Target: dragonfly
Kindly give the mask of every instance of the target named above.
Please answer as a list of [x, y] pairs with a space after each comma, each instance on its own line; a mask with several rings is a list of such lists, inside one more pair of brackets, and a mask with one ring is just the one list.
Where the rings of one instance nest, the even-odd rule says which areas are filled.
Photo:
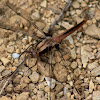
[[[35, 37], [37, 39], [41, 39], [37, 42], [39, 43], [34, 44], [34, 43], [29, 45], [24, 51], [20, 54], [19, 59], [25, 54], [24, 59], [16, 66], [16, 70], [9, 75], [9, 78], [7, 75], [7, 78], [1, 89], [0, 94], [1, 95], [6, 87], [9, 83], [9, 81], [11, 81], [15, 76], [15, 75], [18, 71], [24, 62], [29, 58], [36, 59], [36, 60], [33, 66], [32, 65], [29, 69], [33, 68], [35, 65], [38, 65], [42, 72], [41, 73], [46, 75], [44, 76], [54, 77], [52, 76], [56, 77], [56, 75], [52, 75], [53, 73], [52, 69], [51, 68], [53, 64], [52, 57], [53, 59], [53, 53], [51, 52], [57, 51], [60, 55], [62, 60], [65, 61], [65, 59], [63, 57], [62, 51], [60, 49], [60, 45], [62, 45], [65, 38], [73, 33], [80, 28], [87, 22], [89, 18], [88, 17], [78, 24], [71, 28], [65, 31], [58, 35], [54, 35], [53, 37], [53, 31], [52, 31], [55, 26], [62, 17], [67, 11], [70, 6], [71, 6], [72, 0], [69, 0], [69, 2], [67, 4], [66, 3], [64, 8], [58, 16], [50, 26], [48, 30], [46, 31], [48, 32], [45, 32], [36, 25], [33, 20], [28, 13], [24, 10], [18, 7], [17, 7], [9, 2], [8, 0], [6, 3], [6, 5], [13, 11], [20, 16], [26, 20], [34, 27], [41, 32], [44, 36], [43, 38], [35, 36], [37, 34], [33, 35], [33, 39]], [[12, 27], [14, 26], [7, 26], [3, 24], [2, 25], [2, 21], [0, 24], [0, 28], [13, 31], [14, 32], [15, 32], [15, 28]], [[48, 67], [49, 71], [49, 74], [48, 74], [43, 66], [41, 66], [40, 67], [38, 64], [39, 61], [41, 61], [45, 62], [45, 65], [44, 66], [46, 66], [46, 64], [50, 64], [49, 69]], [[27, 32], [25, 32], [23, 33], [27, 34]], [[48, 60], [49, 58], [50, 60], [50, 61]], [[23, 30], [21, 31], [23, 32]], [[55, 50], [54, 48], [55, 46]], [[53, 68], [54, 70], [54, 67]]]

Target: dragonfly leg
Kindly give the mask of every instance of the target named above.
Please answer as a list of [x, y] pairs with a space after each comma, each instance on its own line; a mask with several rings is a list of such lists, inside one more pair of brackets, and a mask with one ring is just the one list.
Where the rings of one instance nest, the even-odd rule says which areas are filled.
[[[57, 52], [58, 50], [61, 56], [61, 58], [64, 62], [65, 60], [61, 51], [59, 47], [59, 44], [57, 44], [58, 45], [55, 45], [56, 50], [57, 48]], [[64, 65], [65, 65], [65, 64], [64, 63]]]
[[32, 44], [28, 46], [20, 55], [18, 59], [20, 59], [20, 58], [25, 52], [29, 53], [27, 50], [34, 44]]
[[37, 57], [37, 59], [34, 65], [31, 66], [26, 72], [28, 71], [32, 68], [37, 64], [39, 59]]
[[61, 59], [65, 61], [65, 58], [64, 60], [63, 55], [59, 47], [59, 44], [55, 45], [55, 47], [59, 52], [61, 55]]

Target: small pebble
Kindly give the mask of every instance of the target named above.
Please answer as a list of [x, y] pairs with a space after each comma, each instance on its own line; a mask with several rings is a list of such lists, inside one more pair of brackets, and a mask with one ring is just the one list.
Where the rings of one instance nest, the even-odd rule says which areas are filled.
[[36, 12], [34, 12], [31, 16], [32, 19], [35, 20], [40, 18], [40, 15], [38, 11]]
[[92, 62], [94, 63], [89, 63], [88, 65], [88, 69], [92, 70], [93, 69], [99, 66], [98, 65], [96, 62]]
[[79, 16], [82, 12], [82, 10], [76, 10], [76, 12]]
[[20, 55], [17, 53], [13, 53], [12, 56], [14, 59], [18, 59]]
[[2, 37], [1, 39], [0, 37], [0, 47], [2, 45], [3, 41]]
[[32, 90], [35, 88], [35, 84], [31, 83], [29, 85], [29, 89]]
[[62, 65], [58, 63], [57, 63], [54, 68], [54, 71], [53, 71], [56, 78], [59, 82], [65, 82], [67, 78], [67, 72], [66, 68]]
[[71, 66], [74, 70], [77, 66], [77, 62], [72, 62]]
[[100, 84], [100, 77], [96, 77], [96, 81]]
[[42, 7], [46, 8], [47, 5], [47, 1], [45, 0], [39, 5]]
[[90, 80], [89, 87], [89, 93], [92, 93], [94, 88], [94, 84], [92, 80]]
[[11, 84], [9, 84], [6, 89], [6, 92], [11, 92], [13, 89], [13, 85]]
[[22, 92], [22, 93], [16, 96], [16, 100], [28, 100], [29, 96], [29, 92]]
[[67, 29], [69, 29], [74, 26], [68, 23], [69, 22], [62, 21], [61, 27], [62, 26]]
[[73, 86], [73, 82], [71, 81], [69, 82], [70, 86]]
[[0, 68], [0, 72], [2, 72], [5, 68], [5, 66], [1, 65]]
[[92, 94], [90, 94], [87, 98], [86, 96], [86, 100], [92, 100]]
[[[62, 84], [58, 84], [55, 88], [55, 93], [56, 93], [60, 92], [63, 88], [64, 86]], [[66, 86], [65, 88], [67, 88]]]
[[36, 94], [38, 90], [36, 89], [38, 88], [34, 88], [33, 92]]
[[50, 89], [49, 86], [46, 86], [44, 89], [44, 91], [48, 93], [49, 91], [50, 93]]
[[95, 38], [96, 38], [100, 39], [100, 28], [99, 28], [94, 24], [92, 24], [92, 25], [88, 27], [85, 31], [86, 34]]
[[34, 72], [29, 76], [31, 80], [33, 83], [37, 83], [39, 80], [39, 74], [36, 72]]
[[39, 89], [40, 90], [44, 90], [44, 83], [41, 83], [38, 85]]
[[100, 91], [98, 89], [97, 91], [93, 91], [93, 100], [100, 100]]
[[100, 19], [100, 9], [96, 9], [95, 17], [98, 22]]
[[95, 68], [91, 71], [91, 76], [99, 76], [100, 74], [100, 66], [99, 66]]
[[55, 82], [57, 82], [53, 79], [48, 77], [45, 77], [47, 83], [50, 88], [53, 89], [55, 86]]
[[80, 4], [76, 1], [75, 0], [72, 4], [74, 8], [79, 8], [80, 6]]
[[2, 76], [5, 76], [11, 74], [11, 70], [5, 70], [2, 72]]
[[16, 49], [16, 53], [20, 53], [20, 49]]
[[77, 77], [81, 74], [81, 70], [78, 68], [74, 70], [74, 73]]
[[76, 52], [74, 47], [71, 51], [71, 57], [74, 59], [76, 59]]
[[4, 57], [2, 57], [1, 60], [5, 66], [10, 63], [10, 60]]
[[11, 98], [4, 96], [3, 95], [0, 99], [1, 100], [11, 100]]
[[82, 1], [81, 4], [82, 7], [86, 7], [87, 5], [88, 4], [84, 1]]

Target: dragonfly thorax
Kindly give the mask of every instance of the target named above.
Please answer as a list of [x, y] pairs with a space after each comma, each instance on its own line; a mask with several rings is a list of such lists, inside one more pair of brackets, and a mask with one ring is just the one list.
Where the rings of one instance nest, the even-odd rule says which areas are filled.
[[37, 58], [38, 56], [37, 52], [32, 49], [34, 48], [30, 48], [30, 50], [29, 51], [32, 58]]

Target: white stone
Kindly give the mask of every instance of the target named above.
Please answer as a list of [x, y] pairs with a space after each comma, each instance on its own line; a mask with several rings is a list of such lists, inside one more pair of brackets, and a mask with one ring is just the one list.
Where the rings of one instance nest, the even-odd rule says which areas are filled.
[[12, 56], [14, 59], [19, 58], [20, 55], [17, 53], [13, 53]]
[[56, 82], [53, 78], [45, 77], [48, 87], [49, 86], [52, 90], [55, 86], [55, 82]]
[[70, 43], [70, 44], [74, 45], [74, 43], [73, 39], [71, 35], [67, 36], [66, 38]]
[[70, 25], [68, 22], [62, 21], [61, 27], [62, 26], [67, 29], [69, 29], [73, 27], [73, 25]]
[[36, 20], [40, 18], [40, 15], [38, 11], [37, 11], [35, 12], [31, 15], [31, 18], [34, 20]]

